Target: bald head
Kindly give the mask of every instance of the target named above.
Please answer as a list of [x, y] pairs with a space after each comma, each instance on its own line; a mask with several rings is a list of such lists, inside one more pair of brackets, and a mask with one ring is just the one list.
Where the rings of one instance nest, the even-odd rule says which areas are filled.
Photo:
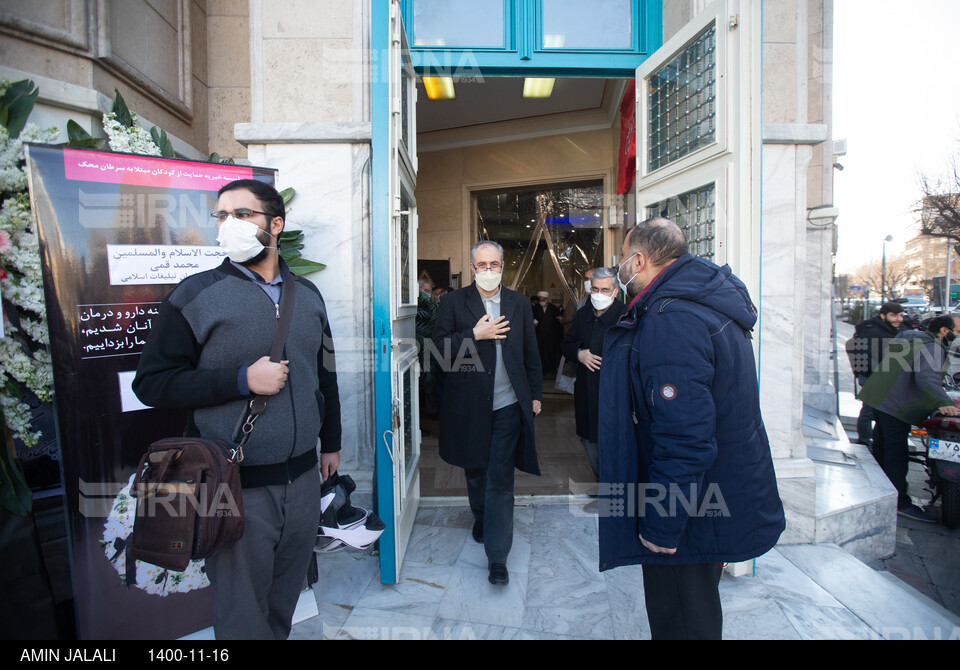
[[645, 220], [631, 229], [627, 235], [625, 243], [630, 253], [643, 252], [651, 265], [659, 267], [674, 261], [688, 251], [688, 245], [684, 233], [673, 221], [660, 217]]

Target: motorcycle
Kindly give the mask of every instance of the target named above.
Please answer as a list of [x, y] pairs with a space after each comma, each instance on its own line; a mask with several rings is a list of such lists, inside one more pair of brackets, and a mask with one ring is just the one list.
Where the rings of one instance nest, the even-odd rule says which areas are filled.
[[[923, 422], [922, 428], [912, 432], [920, 437], [924, 447], [924, 451], [910, 451], [910, 460], [924, 465], [928, 475], [929, 489], [933, 496], [931, 503], [941, 500], [941, 519], [946, 528], [953, 529], [960, 527], [960, 417], [953, 417], [936, 414]], [[952, 378], [948, 378], [947, 385], [954, 386], [946, 390], [956, 406], [960, 407], [960, 373], [955, 373]]]

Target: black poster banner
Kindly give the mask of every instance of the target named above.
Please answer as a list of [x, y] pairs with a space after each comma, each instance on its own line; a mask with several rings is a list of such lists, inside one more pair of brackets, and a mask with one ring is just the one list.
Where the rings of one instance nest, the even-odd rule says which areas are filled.
[[26, 150], [31, 201], [39, 237], [54, 375], [55, 407], [71, 549], [71, 565], [80, 638], [85, 639], [174, 639], [210, 626], [210, 591], [201, 561], [193, 562], [183, 574], [136, 561], [127, 566], [126, 542], [133, 525], [136, 504], [128, 491], [139, 460], [151, 441], [181, 434], [186, 418], [181, 412], [155, 410], [142, 405], [131, 390], [132, 378], [159, 304], [175, 285], [186, 276], [218, 266], [225, 256], [216, 244], [217, 224], [211, 217], [219, 187], [238, 178], [253, 178], [274, 184], [274, 170], [28, 144]]

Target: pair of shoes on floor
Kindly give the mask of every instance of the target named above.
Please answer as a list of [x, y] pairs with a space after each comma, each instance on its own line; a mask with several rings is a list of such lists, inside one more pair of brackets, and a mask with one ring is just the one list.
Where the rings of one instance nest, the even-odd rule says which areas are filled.
[[472, 531], [472, 536], [475, 541], [479, 544], [484, 544], [483, 522], [475, 521]]
[[897, 514], [905, 518], [928, 523], [935, 523], [938, 519], [914, 504], [911, 505], [898, 509]]
[[502, 563], [489, 563], [489, 574], [488, 581], [494, 585], [506, 585], [509, 581], [508, 571], [506, 565]]

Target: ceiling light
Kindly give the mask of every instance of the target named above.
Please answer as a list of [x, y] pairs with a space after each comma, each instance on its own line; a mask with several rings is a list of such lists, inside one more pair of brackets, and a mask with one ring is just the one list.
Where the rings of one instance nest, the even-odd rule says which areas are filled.
[[565, 41], [565, 34], [545, 34], [543, 37], [543, 44], [544, 48], [563, 48]]
[[452, 77], [423, 77], [422, 79], [428, 98], [432, 100], [450, 100], [455, 99], [455, 94], [454, 83]]
[[523, 95], [524, 98], [547, 98], [551, 96], [555, 81], [555, 78], [525, 78], [524, 82]]

